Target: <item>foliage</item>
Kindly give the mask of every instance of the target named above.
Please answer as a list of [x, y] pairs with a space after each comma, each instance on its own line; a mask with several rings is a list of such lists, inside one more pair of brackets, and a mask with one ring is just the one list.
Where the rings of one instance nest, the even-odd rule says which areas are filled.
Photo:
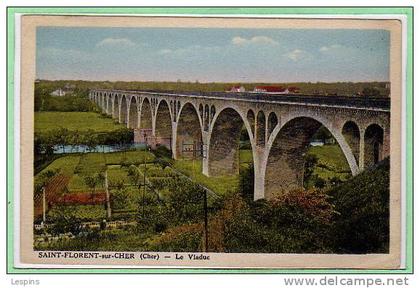
[[176, 177], [168, 181], [169, 190], [171, 191], [167, 200], [168, 208], [173, 215], [174, 222], [185, 223], [191, 223], [200, 219], [202, 219], [203, 211], [203, 204], [204, 191], [201, 187], [194, 183], [184, 178]]
[[321, 126], [312, 137], [312, 139], [316, 140], [320, 140], [324, 143], [328, 140], [333, 139], [333, 137], [331, 133], [329, 131], [325, 126]]
[[[333, 145], [313, 146], [309, 147], [308, 151], [305, 158], [310, 161], [305, 164], [307, 170], [304, 172], [304, 185], [308, 188], [315, 187], [319, 188], [326, 187], [331, 187], [339, 184], [351, 177], [351, 172], [346, 159], [338, 143]], [[316, 163], [312, 163], [315, 161], [314, 156], [317, 160]]]
[[56, 209], [52, 211], [48, 214], [48, 222], [53, 223], [51, 227], [48, 232], [49, 232], [53, 235], [57, 235], [67, 233], [69, 232], [76, 235], [80, 232], [81, 227], [81, 223], [80, 219], [70, 212], [71, 208], [70, 206], [61, 206], [61, 209]]
[[364, 96], [380, 96], [381, 92], [378, 88], [374, 87], [365, 87], [364, 89], [363, 87], [362, 94]]
[[240, 170], [239, 191], [243, 199], [244, 199], [248, 201], [252, 201], [253, 200], [254, 192], [254, 168], [252, 164], [248, 164], [247, 167]]
[[328, 201], [327, 195], [322, 190], [311, 190], [307, 191], [300, 189], [288, 192], [271, 201], [260, 200], [246, 205], [242, 205], [242, 209], [236, 209], [230, 213], [234, 216], [229, 220], [225, 221], [225, 248], [227, 252], [284, 253], [323, 253], [328, 252], [329, 243], [328, 242], [332, 216], [334, 215], [334, 210], [332, 205]]
[[125, 209], [129, 204], [129, 202], [131, 199], [127, 197], [127, 193], [128, 194], [126, 189], [120, 188], [122, 189], [117, 189], [112, 192], [111, 197], [111, 209], [114, 210], [118, 210]]
[[134, 184], [138, 186], [141, 184], [142, 178], [142, 173], [140, 173], [139, 168], [134, 165], [130, 165], [129, 170], [128, 168], [128, 173], [127, 173], [130, 178]]
[[59, 241], [54, 241], [36, 244], [35, 250], [69, 251], [151, 251], [148, 244], [146, 243], [146, 239], [151, 236], [146, 233], [138, 233], [134, 228], [128, 228], [126, 229], [102, 230], [94, 229], [96, 230], [83, 231], [82, 234], [73, 239], [63, 239]]
[[154, 251], [184, 252], [195, 252], [199, 251], [202, 239], [202, 225], [194, 223], [196, 224], [188, 224], [182, 225], [172, 228], [168, 230], [164, 234], [154, 238], [150, 243], [151, 249]]
[[123, 128], [105, 133], [101, 132], [96, 132], [93, 130], [80, 131], [76, 130], [69, 130], [65, 128], [59, 128], [35, 133], [35, 153], [42, 154], [52, 154], [55, 145], [65, 146], [68, 145], [72, 146], [83, 145], [87, 146], [91, 151], [98, 145], [126, 144], [132, 142], [134, 135], [132, 130], [127, 128]]
[[334, 224], [332, 230], [335, 231], [335, 251], [342, 253], [387, 253], [389, 250], [389, 184], [389, 157], [372, 170], [365, 171], [344, 183], [332, 189], [329, 193], [332, 198], [332, 202], [339, 214], [335, 215], [334, 220]]
[[157, 147], [153, 152], [156, 156], [158, 158], [162, 158], [166, 160], [171, 161], [172, 159], [172, 154], [171, 150], [170, 150], [165, 146], [161, 145]]
[[[312, 175], [313, 175], [314, 169], [318, 161], [318, 157], [316, 155], [312, 154], [306, 154], [305, 157], [304, 162], [305, 160], [304, 177], [303, 181], [306, 184]], [[307, 185], [304, 186], [308, 187], [307, 186]]]
[[63, 89], [67, 83], [65, 84], [60, 81], [42, 81], [35, 84], [34, 96], [35, 100], [35, 111], [92, 111], [97, 107], [87, 98], [89, 90], [87, 87], [81, 88], [76, 86], [71, 91], [67, 89], [68, 94], [64, 96], [57, 97], [50, 94], [57, 89]]

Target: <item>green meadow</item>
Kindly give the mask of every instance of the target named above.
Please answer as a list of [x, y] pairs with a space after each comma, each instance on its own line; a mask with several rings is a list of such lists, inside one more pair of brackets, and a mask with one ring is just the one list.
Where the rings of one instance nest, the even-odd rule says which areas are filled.
[[93, 130], [96, 132], [105, 132], [117, 130], [125, 127], [125, 125], [119, 124], [114, 120], [110, 118], [106, 117], [94, 112], [35, 112], [35, 132], [45, 132], [51, 130], [62, 128], [65, 128], [69, 130], [85, 131], [86, 130]]

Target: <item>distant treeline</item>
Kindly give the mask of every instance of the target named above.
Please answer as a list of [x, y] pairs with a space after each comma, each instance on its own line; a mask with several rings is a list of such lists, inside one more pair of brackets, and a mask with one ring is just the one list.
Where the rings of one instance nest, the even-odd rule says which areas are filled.
[[390, 92], [389, 82], [338, 82], [334, 83], [318, 82], [314, 83], [310, 82], [278, 83], [219, 83], [182, 82], [182, 81], [173, 82], [133, 81], [128, 82], [120, 81], [111, 82], [109, 81], [100, 81], [62, 80], [58, 81], [40, 80], [36, 85], [36, 94], [38, 89], [47, 89], [51, 92], [66, 85], [74, 85], [78, 94], [86, 96], [89, 89], [107, 89], [130, 90], [176, 91], [192, 91], [217, 92], [230, 90], [230, 88], [237, 85], [241, 85], [248, 91], [253, 91], [255, 86], [263, 86], [267, 85], [289, 87], [294, 86], [299, 88], [301, 94], [336, 95], [350, 95], [381, 96], [388, 97]]
[[61, 81], [42, 81], [35, 84], [34, 99], [35, 97], [34, 110], [37, 111], [53, 111], [70, 112], [79, 111], [83, 112], [94, 111], [96, 106], [87, 98], [89, 92], [89, 88], [80, 85], [76, 85], [64, 96], [53, 96], [50, 94], [58, 89], [62, 89], [68, 81], [63, 82]]

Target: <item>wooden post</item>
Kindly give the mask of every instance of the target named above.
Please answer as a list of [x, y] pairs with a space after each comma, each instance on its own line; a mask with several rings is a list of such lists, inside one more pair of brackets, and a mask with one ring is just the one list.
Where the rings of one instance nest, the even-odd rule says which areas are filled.
[[204, 224], [205, 242], [205, 252], [208, 252], [208, 232], [208, 214], [207, 197], [207, 190], [203, 189], [204, 195], [203, 194], [204, 198], [203, 204], [204, 206]]
[[105, 184], [106, 200], [106, 205], [107, 215], [107, 219], [110, 219], [111, 217], [111, 211], [110, 200], [110, 196], [108, 187], [107, 170], [105, 170]]
[[45, 225], [46, 219], [46, 202], [45, 187], [42, 188], [43, 196], [43, 222]]

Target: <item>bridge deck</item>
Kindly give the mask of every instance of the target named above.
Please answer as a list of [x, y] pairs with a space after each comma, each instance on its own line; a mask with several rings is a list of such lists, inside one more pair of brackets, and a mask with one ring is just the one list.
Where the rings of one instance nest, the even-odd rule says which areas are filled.
[[214, 99], [224, 99], [242, 101], [285, 104], [309, 105], [322, 106], [357, 108], [377, 110], [386, 111], [390, 111], [390, 97], [359, 96], [347, 96], [325, 95], [293, 94], [260, 93], [248, 92], [185, 92], [163, 91], [157, 91], [121, 90], [99, 89], [94, 89], [97, 91], [111, 92], [110, 91], [127, 94], [146, 94], [156, 96], [162, 95], [174, 97], [198, 97]]

